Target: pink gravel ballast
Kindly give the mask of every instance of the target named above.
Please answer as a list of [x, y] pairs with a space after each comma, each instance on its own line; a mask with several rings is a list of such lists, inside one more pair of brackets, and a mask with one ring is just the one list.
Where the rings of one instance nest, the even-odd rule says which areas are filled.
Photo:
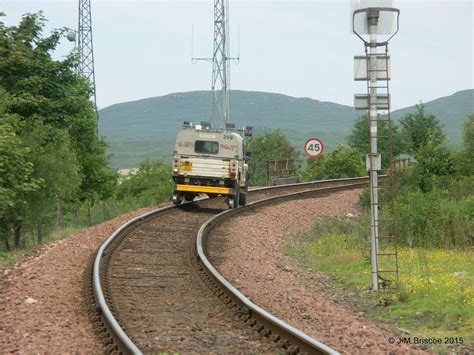
[[338, 351], [346, 354], [363, 353], [417, 353], [423, 350], [403, 345], [391, 345], [388, 341], [389, 337], [399, 338], [385, 327], [374, 325], [369, 321], [357, 316], [350, 310], [332, 300], [323, 290], [309, 285], [316, 272], [293, 267], [291, 261], [283, 255], [284, 248], [298, 237], [311, 230], [316, 220], [323, 220], [329, 217], [357, 215], [359, 212], [356, 206], [361, 189], [335, 193], [322, 197], [280, 203], [275, 206], [267, 206], [255, 209], [253, 213], [249, 213], [227, 221], [215, 228], [209, 237], [209, 254], [213, 263], [224, 276], [256, 304], [304, 332]]
[[11, 270], [5, 268], [0, 276], [0, 353], [50, 353], [54, 354], [65, 353], [103, 353], [104, 349], [103, 344], [96, 338], [93, 327], [89, 320], [83, 298], [82, 285], [83, 273], [92, 254], [109, 235], [122, 224], [133, 217], [145, 213], [153, 208], [145, 208], [118, 217], [110, 221], [84, 229], [66, 238], [42, 246], [21, 261], [15, 264]]

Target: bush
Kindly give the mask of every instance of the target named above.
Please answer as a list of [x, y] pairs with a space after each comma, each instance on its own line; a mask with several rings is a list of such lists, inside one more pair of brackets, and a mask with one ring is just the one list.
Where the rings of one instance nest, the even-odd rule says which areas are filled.
[[173, 186], [171, 171], [171, 167], [159, 161], [152, 161], [147, 159], [141, 162], [137, 172], [125, 178], [118, 186], [116, 196], [119, 201], [129, 201], [138, 207], [142, 207], [162, 202], [171, 198]]
[[[430, 182], [431, 190], [426, 192], [419, 187], [420, 177], [416, 169], [408, 169], [397, 173], [397, 193], [395, 203], [397, 226], [397, 233], [401, 246], [410, 246], [452, 248], [465, 248], [474, 246], [474, 177], [438, 176], [430, 176]], [[359, 204], [368, 211], [370, 204], [370, 191], [367, 187], [360, 196]], [[391, 208], [386, 208], [382, 211], [383, 219], [391, 221]], [[389, 202], [391, 197], [383, 190], [379, 195], [379, 201]], [[382, 226], [391, 231], [391, 223]]]
[[397, 226], [398, 235], [402, 244], [410, 246], [453, 248], [465, 248], [473, 245], [474, 232], [474, 195], [467, 193], [463, 196], [452, 195], [450, 190], [443, 190], [436, 188], [429, 192], [425, 193], [421, 191], [411, 191], [399, 197], [396, 204], [396, 212], [397, 220], [400, 221]]
[[431, 142], [426, 145], [421, 147], [418, 151], [416, 156], [417, 160], [417, 163], [415, 167], [414, 172], [418, 178], [418, 185], [422, 191], [430, 191], [434, 186], [435, 178], [443, 176], [453, 176], [456, 172], [455, 160], [449, 150], [442, 146]]
[[267, 184], [268, 167], [267, 162], [273, 160], [297, 160], [298, 156], [298, 153], [293, 145], [289, 141], [286, 135], [280, 130], [277, 130], [252, 138], [244, 150], [251, 153], [251, 157], [249, 161], [250, 183], [253, 186], [263, 186]]
[[[347, 147], [343, 145], [340, 145], [330, 153], [321, 157], [316, 160], [315, 165], [316, 179], [321, 180], [325, 179], [344, 178], [363, 176], [367, 175], [364, 162], [360, 151], [354, 148]], [[304, 181], [312, 180], [312, 161], [310, 157], [306, 161], [306, 166], [300, 173], [300, 178]]]

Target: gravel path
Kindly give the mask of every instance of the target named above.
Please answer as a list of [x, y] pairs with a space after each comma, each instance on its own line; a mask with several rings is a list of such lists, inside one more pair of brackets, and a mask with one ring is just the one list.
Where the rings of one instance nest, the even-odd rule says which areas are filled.
[[0, 353], [18, 352], [23, 353], [103, 353], [104, 346], [97, 340], [83, 304], [82, 276], [91, 255], [108, 236], [123, 223], [133, 217], [152, 209], [148, 208], [120, 216], [108, 222], [84, 229], [68, 238], [50, 243], [41, 247], [9, 269], [1, 270], [0, 283]]
[[351, 190], [321, 197], [296, 201], [285, 202], [278, 205], [259, 208], [255, 211], [246, 213], [217, 227], [208, 238], [208, 251], [212, 261], [223, 275], [255, 303], [322, 342], [343, 353], [407, 353], [422, 352], [404, 345], [389, 345], [388, 338], [394, 335], [390, 331], [354, 315], [350, 310], [330, 300], [328, 295], [316, 287], [308, 287], [314, 272], [294, 269], [283, 255], [283, 249], [292, 240], [310, 230], [316, 219], [336, 216], [357, 215], [358, 211], [355, 205], [361, 190]]

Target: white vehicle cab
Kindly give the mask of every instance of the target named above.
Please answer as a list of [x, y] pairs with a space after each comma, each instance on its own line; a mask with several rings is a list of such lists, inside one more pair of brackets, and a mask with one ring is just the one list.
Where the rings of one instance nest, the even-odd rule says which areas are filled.
[[247, 158], [243, 151], [244, 140], [239, 134], [226, 130], [212, 129], [206, 124], [193, 126], [185, 122], [182, 129], [177, 135], [173, 158], [173, 176], [174, 182], [173, 201], [177, 206], [182, 200], [191, 201], [200, 193], [204, 193], [211, 197], [219, 195], [223, 195], [228, 197], [229, 208], [235, 208], [246, 203], [248, 187], [248, 166], [246, 162]]

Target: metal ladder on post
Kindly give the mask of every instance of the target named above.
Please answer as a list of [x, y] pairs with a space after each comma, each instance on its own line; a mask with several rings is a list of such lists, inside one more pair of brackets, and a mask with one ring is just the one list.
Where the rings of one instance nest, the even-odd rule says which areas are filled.
[[[379, 287], [383, 289], [392, 286], [398, 287], [399, 278], [398, 265], [398, 243], [396, 229], [396, 213], [395, 208], [396, 186], [396, 164], [393, 158], [392, 145], [392, 122], [390, 112], [390, 93], [389, 88], [390, 72], [388, 50], [388, 42], [378, 45], [384, 47], [385, 53], [370, 54], [368, 51], [370, 44], [365, 44], [365, 51], [367, 62], [367, 78], [370, 78], [371, 72], [377, 71], [377, 98], [372, 99], [380, 100], [383, 106], [386, 96], [386, 106], [387, 114], [383, 116], [377, 117], [377, 140], [379, 143], [378, 151], [381, 157], [381, 165], [378, 177], [378, 183], [376, 188], [378, 196], [378, 202], [376, 203], [377, 215], [375, 222], [378, 226], [378, 235], [376, 236], [377, 254], [377, 274], [379, 282]], [[371, 60], [377, 60], [377, 69], [372, 69], [369, 64]], [[371, 84], [370, 80], [367, 80], [367, 90], [368, 96], [370, 99]], [[368, 118], [369, 130], [371, 118], [368, 114]], [[372, 200], [370, 204], [374, 204]]]

